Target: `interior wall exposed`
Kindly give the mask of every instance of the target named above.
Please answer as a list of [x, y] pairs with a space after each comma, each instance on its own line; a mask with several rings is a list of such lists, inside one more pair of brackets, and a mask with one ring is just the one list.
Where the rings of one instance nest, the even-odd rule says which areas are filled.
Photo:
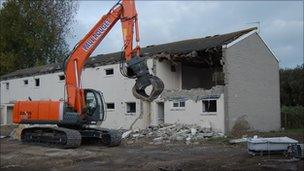
[[209, 89], [216, 85], [222, 85], [223, 83], [223, 72], [218, 69], [212, 68], [207, 68], [196, 66], [192, 66], [183, 64], [182, 67], [182, 89], [187, 89], [200, 88]]

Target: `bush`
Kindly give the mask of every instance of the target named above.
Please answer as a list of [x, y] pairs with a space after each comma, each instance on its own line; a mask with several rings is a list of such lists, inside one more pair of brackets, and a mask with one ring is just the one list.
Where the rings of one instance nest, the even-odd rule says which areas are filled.
[[304, 106], [282, 106], [281, 111], [281, 123], [282, 127], [287, 128], [304, 128]]

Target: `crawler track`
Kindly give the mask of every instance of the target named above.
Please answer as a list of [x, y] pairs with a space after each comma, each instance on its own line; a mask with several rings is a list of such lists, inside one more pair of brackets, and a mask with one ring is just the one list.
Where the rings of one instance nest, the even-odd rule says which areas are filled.
[[21, 137], [21, 141], [25, 143], [30, 143], [36, 145], [40, 145], [61, 148], [76, 148], [80, 146], [82, 141], [97, 142], [109, 147], [119, 146], [121, 143], [121, 134], [119, 131], [115, 130], [99, 128], [100, 129], [94, 128], [78, 130], [71, 129], [59, 127], [60, 128], [54, 127], [32, 127], [30, 128], [26, 128], [22, 130]]
[[88, 129], [85, 129], [80, 131], [83, 141], [97, 142], [109, 147], [119, 146], [121, 143], [121, 134], [119, 131], [115, 130], [100, 128], [92, 128]]
[[45, 145], [52, 146], [60, 148], [76, 148], [80, 146], [81, 142], [81, 135], [79, 131], [71, 129], [64, 128], [48, 127], [32, 127], [30, 128], [26, 128], [22, 130], [21, 137], [21, 141], [25, 143], [28, 143], [40, 145]]

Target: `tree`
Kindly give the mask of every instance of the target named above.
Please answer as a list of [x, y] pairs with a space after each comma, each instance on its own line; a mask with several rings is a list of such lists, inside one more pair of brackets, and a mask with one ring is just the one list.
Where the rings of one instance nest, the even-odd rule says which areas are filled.
[[293, 69], [280, 69], [280, 76], [281, 100], [281, 104], [284, 106], [297, 106], [299, 105], [304, 106], [304, 64], [302, 65], [297, 67]]
[[62, 61], [68, 55], [68, 46], [65, 39], [70, 30], [70, 26], [73, 21], [73, 18], [77, 8], [77, 5], [75, 1], [56, 0], [41, 0], [37, 1], [25, 0], [9, 0], [3, 2], [3, 6], [0, 10], [0, 75], [6, 74], [15, 70]]

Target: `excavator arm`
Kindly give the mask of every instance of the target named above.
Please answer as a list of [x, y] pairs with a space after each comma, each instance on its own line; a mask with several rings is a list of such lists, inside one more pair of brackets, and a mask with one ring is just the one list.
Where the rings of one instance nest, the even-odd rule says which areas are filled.
[[[57, 124], [58, 127], [44, 126], [37, 126], [23, 129], [21, 133], [21, 141], [26, 143], [47, 144], [58, 146], [61, 148], [74, 148], [79, 146], [83, 140], [91, 140], [98, 141], [108, 146], [116, 146], [120, 144], [121, 140], [121, 134], [116, 130], [112, 130], [98, 127], [94, 128], [89, 126], [104, 120], [105, 113], [104, 108], [104, 103], [101, 92], [91, 89], [82, 89], [81, 84], [81, 74], [85, 63], [91, 54], [116, 23], [119, 19], [122, 25], [123, 41], [123, 47], [122, 60], [120, 64], [121, 73], [128, 78], [135, 78], [136, 82], [133, 88], [133, 95], [137, 98], [150, 101], [158, 97], [164, 88], [163, 83], [159, 78], [150, 74], [145, 60], [140, 55], [138, 23], [134, 0], [122, 0], [117, 3], [107, 14], [103, 16], [89, 32], [76, 46], [64, 63], [65, 67], [67, 98], [67, 104], [62, 101], [43, 100], [25, 101], [17, 101], [14, 106], [13, 115], [13, 119], [14, 123], [32, 124]], [[152, 84], [152, 92], [148, 94], [144, 90]], [[134, 31], [137, 44], [135, 48], [133, 47]]]
[[[85, 114], [84, 110], [85, 106], [84, 96], [84, 92], [81, 86], [81, 74], [85, 63], [91, 54], [105, 37], [112, 28], [117, 22], [119, 20], [121, 21], [124, 45], [123, 46], [123, 59], [125, 63], [125, 70], [129, 71], [126, 76], [132, 78], [136, 78], [136, 83], [133, 88], [133, 95], [137, 98], [144, 100], [151, 101], [158, 97], [163, 90], [164, 86], [162, 81], [157, 77], [150, 74], [145, 60], [138, 55], [140, 55], [139, 38], [139, 32], [136, 8], [134, 0], [122, 0], [112, 7], [110, 11], [100, 19], [97, 23], [77, 45], [66, 60], [65, 65], [67, 100], [68, 105], [83, 117]], [[152, 90], [149, 96], [145, 91], [145, 89], [152, 84]], [[135, 31], [135, 37], [137, 44], [135, 48], [133, 48], [134, 31]]]

